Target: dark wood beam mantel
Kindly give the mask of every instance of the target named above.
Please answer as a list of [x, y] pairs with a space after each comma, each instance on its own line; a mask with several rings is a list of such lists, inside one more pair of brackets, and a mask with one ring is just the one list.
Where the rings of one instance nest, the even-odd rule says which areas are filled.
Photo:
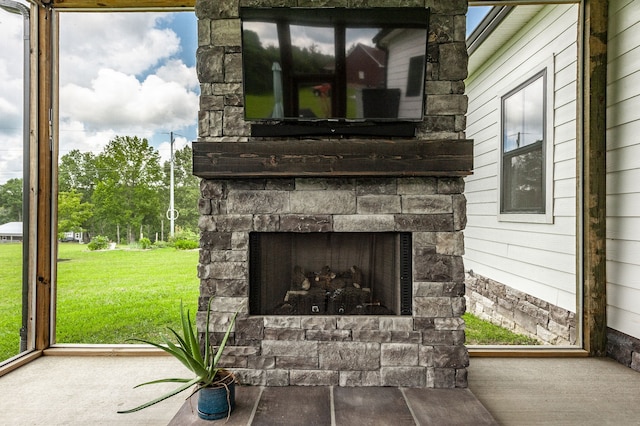
[[239, 177], [344, 177], [435, 176], [465, 176], [471, 174], [473, 167], [473, 140], [414, 140], [346, 139], [324, 140], [286, 140], [243, 142], [193, 142], [194, 165], [194, 174], [205, 179]]

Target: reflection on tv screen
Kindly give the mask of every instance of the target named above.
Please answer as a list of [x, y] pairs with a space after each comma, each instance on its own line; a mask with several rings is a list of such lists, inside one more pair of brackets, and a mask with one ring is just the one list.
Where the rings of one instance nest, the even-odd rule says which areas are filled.
[[427, 40], [428, 9], [416, 8], [339, 9], [332, 8], [307, 10], [280, 8], [242, 8], [242, 42], [245, 106], [245, 118], [251, 120], [319, 120], [336, 119], [359, 120], [420, 120], [423, 114], [424, 98], [425, 63]]

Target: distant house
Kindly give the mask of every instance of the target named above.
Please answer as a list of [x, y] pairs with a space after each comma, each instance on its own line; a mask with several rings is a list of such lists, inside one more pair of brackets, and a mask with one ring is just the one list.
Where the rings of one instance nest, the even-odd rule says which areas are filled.
[[10, 222], [0, 226], [0, 242], [17, 242], [22, 241], [23, 237], [23, 226], [22, 222]]
[[377, 48], [358, 43], [347, 52], [346, 61], [346, 77], [348, 85], [361, 87], [378, 88], [384, 87], [385, 83], [386, 65], [386, 52]]
[[61, 240], [63, 242], [82, 242], [83, 240], [83, 232], [81, 231], [75, 232], [77, 231], [70, 231], [68, 232], [64, 232], [62, 237]]

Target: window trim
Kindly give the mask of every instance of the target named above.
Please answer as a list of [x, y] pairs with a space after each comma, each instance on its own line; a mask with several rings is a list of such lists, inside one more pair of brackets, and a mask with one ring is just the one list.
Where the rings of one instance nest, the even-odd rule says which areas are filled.
[[[498, 195], [497, 202], [497, 218], [499, 222], [537, 223], [546, 224], [552, 224], [554, 220], [553, 209], [554, 201], [554, 137], [554, 83], [555, 69], [554, 64], [555, 54], [536, 67], [531, 67], [531, 71], [525, 74], [514, 83], [504, 88], [496, 98], [500, 132], [498, 136], [498, 151], [497, 190]], [[543, 177], [544, 181], [543, 187], [545, 208], [545, 213], [526, 213], [502, 212], [503, 191], [504, 171], [504, 148], [502, 136], [504, 132], [504, 98], [522, 89], [541, 76], [544, 78], [543, 87], [545, 96], [544, 103], [544, 140], [542, 146], [544, 161]]]

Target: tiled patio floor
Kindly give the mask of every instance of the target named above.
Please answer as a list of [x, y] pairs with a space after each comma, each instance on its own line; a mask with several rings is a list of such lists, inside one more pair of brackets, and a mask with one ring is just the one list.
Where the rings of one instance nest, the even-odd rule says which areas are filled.
[[[469, 390], [450, 390], [379, 388], [329, 388], [325, 387], [283, 388], [244, 387], [239, 389], [238, 407], [227, 424], [224, 420], [207, 423], [211, 425], [247, 425], [252, 418], [254, 425], [308, 425], [327, 424], [327, 417], [336, 424], [400, 426], [405, 424], [436, 425], [449, 426], [466, 418], [473, 418], [469, 425], [481, 424], [486, 418], [476, 401], [485, 407], [498, 424], [506, 426], [591, 425], [640, 425], [640, 373], [606, 358], [496, 358], [472, 357], [469, 369]], [[158, 378], [184, 375], [182, 368], [172, 357], [74, 356], [44, 356], [0, 378], [0, 425], [18, 426], [31, 425], [153, 426], [198, 424], [183, 393], [134, 414], [117, 414], [117, 410], [132, 407], [159, 395], [174, 386], [153, 385], [134, 389], [133, 385]], [[469, 402], [450, 411], [448, 404], [455, 397]]]
[[173, 426], [188, 426], [220, 424], [227, 426], [249, 425], [254, 426], [272, 426], [329, 425], [342, 426], [365, 425], [369, 426], [460, 425], [498, 425], [489, 413], [468, 389], [416, 389], [389, 387], [293, 387], [237, 387], [236, 408], [228, 419], [212, 422], [199, 419], [196, 412], [196, 401], [187, 401], [169, 424]]

